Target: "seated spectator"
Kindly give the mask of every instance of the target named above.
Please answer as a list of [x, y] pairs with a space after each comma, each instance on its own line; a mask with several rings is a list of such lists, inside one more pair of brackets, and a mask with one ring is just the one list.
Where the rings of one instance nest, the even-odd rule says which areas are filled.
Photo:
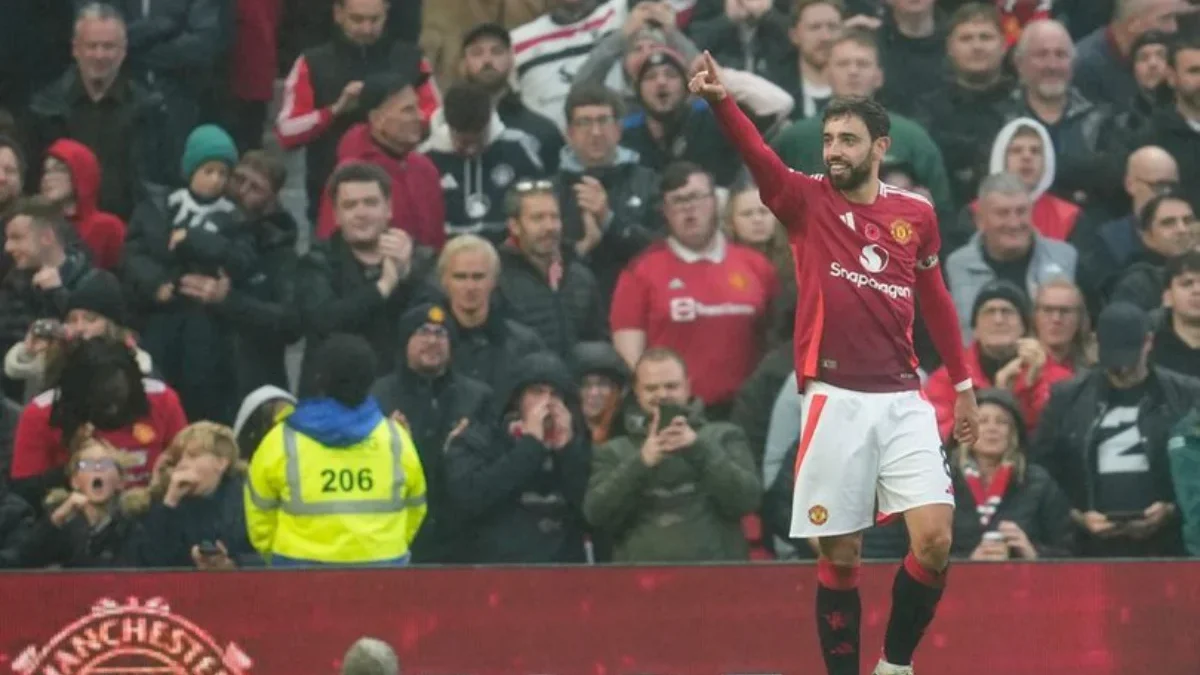
[[[732, 243], [752, 248], [763, 254], [773, 265], [781, 287], [776, 308], [792, 310], [797, 294], [795, 264], [788, 234], [784, 226], [763, 203], [757, 187], [751, 181], [731, 188], [722, 218], [722, 230]], [[790, 336], [793, 329], [794, 311], [772, 318], [772, 335], [780, 332]]]
[[426, 516], [426, 479], [412, 438], [404, 426], [384, 417], [369, 391], [378, 369], [370, 345], [360, 337], [340, 333], [329, 338], [316, 350], [312, 360], [313, 397], [302, 397], [293, 414], [269, 432], [252, 458], [245, 493], [245, 515], [251, 543], [273, 567], [339, 565], [402, 566], [411, 560], [411, 546]]
[[594, 445], [602, 444], [618, 436], [624, 427], [623, 414], [623, 405], [630, 374], [626, 364], [609, 342], [585, 342], [576, 345], [572, 356], [581, 397], [581, 412], [591, 434], [591, 440]]
[[498, 115], [505, 126], [525, 133], [537, 142], [539, 158], [545, 171], [551, 173], [557, 171], [564, 138], [555, 122], [528, 107], [513, 88], [514, 77], [514, 60], [512, 39], [508, 30], [498, 23], [480, 23], [467, 31], [462, 40], [461, 74], [464, 80], [488, 90], [494, 102]]
[[461, 374], [452, 367], [457, 338], [445, 307], [439, 304], [423, 304], [409, 309], [399, 319], [400, 356], [393, 372], [377, 380], [370, 391], [385, 416], [398, 415], [404, 420], [419, 456], [425, 479], [429, 512], [417, 537], [411, 544], [412, 562], [439, 564], [461, 562], [460, 524], [455, 520], [447, 496], [445, 461], [447, 443], [452, 436], [462, 433], [469, 424], [489, 424], [492, 392], [488, 386]]
[[[384, 170], [374, 165], [355, 162], [338, 167], [328, 183], [338, 228], [328, 241], [316, 243], [298, 265], [295, 291], [302, 324], [308, 330], [306, 355], [313, 353], [328, 336], [335, 333], [350, 333], [366, 338], [378, 358], [379, 377], [391, 371], [399, 344], [397, 319], [425, 291], [424, 278], [431, 256], [427, 249], [415, 247], [407, 232], [391, 228], [390, 179]], [[305, 397], [307, 376], [302, 368], [300, 394]]]
[[[406, 231], [416, 243], [438, 250], [446, 242], [445, 207], [441, 200], [428, 198], [440, 191], [438, 170], [430, 159], [416, 151], [422, 139], [421, 113], [416, 89], [424, 80], [424, 74], [414, 81], [397, 74], [379, 74], [366, 79], [357, 105], [366, 111], [366, 121], [348, 129], [337, 146], [337, 163], [363, 162], [382, 167], [391, 178], [392, 227]], [[333, 233], [336, 223], [329, 194], [323, 193], [317, 227], [317, 236], [325, 240]]]
[[559, 207], [550, 181], [520, 181], [512, 188], [506, 199], [510, 240], [499, 249], [501, 268], [498, 284], [498, 294], [511, 318], [531, 328], [544, 341], [547, 348], [565, 360], [577, 342], [608, 339], [607, 317], [603, 313], [594, 275], [583, 263], [572, 257], [562, 257], [562, 224]]
[[23, 410], [14, 442], [11, 470], [12, 488], [32, 505], [40, 506], [47, 491], [64, 483], [63, 469], [82, 438], [92, 437], [105, 440], [132, 457], [126, 476], [129, 486], [146, 486], [159, 457], [187, 422], [177, 394], [161, 381], [144, 377], [130, 348], [124, 342], [98, 337], [72, 343], [65, 357], [55, 389], [36, 396]]
[[1065, 368], [1074, 373], [1090, 367], [1094, 364], [1094, 340], [1090, 317], [1078, 287], [1067, 279], [1051, 279], [1038, 287], [1034, 300], [1033, 332], [1047, 355], [1048, 361]]
[[117, 216], [99, 210], [97, 206], [97, 193], [100, 187], [101, 169], [94, 154], [87, 146], [68, 139], [59, 139], [47, 149], [41, 180], [40, 195], [60, 206], [63, 214], [72, 224], [89, 254], [94, 267], [107, 270], [115, 270], [121, 261], [126, 230], [125, 225]]
[[28, 542], [34, 531], [36, 524], [35, 513], [23, 499], [10, 491], [0, 482], [0, 569], [21, 569], [24, 565], [24, 554], [28, 547]]
[[578, 390], [566, 365], [555, 355], [540, 353], [521, 358], [507, 389], [497, 393], [502, 413], [490, 424], [470, 424], [462, 434], [451, 439], [446, 458], [449, 499], [458, 513], [465, 519], [466, 562], [479, 564], [512, 563], [581, 563], [585, 561], [583, 501], [590, 470], [592, 450], [586, 426], [580, 413]]
[[982, 287], [994, 280], [1004, 280], [1031, 294], [1041, 283], [1058, 278], [1072, 280], [1075, 276], [1077, 253], [1070, 244], [1049, 239], [1038, 233], [1031, 223], [1032, 205], [1026, 186], [1017, 177], [1003, 173], [990, 176], [981, 183], [979, 199], [975, 206], [974, 217], [978, 231], [967, 244], [950, 254], [945, 263], [946, 277], [959, 317], [965, 344], [971, 341], [972, 307], [978, 306], [976, 297]]
[[527, 326], [505, 317], [503, 307], [492, 299], [500, 273], [500, 256], [489, 241], [475, 235], [463, 235], [448, 242], [438, 258], [438, 274], [457, 336], [453, 364], [457, 371], [489, 386], [494, 393], [506, 386], [511, 379], [513, 366], [522, 356], [547, 349], [542, 338]]
[[709, 51], [717, 62], [730, 64], [734, 68], [770, 79], [778, 68], [778, 64], [796, 60], [792, 53], [794, 49], [789, 34], [787, 16], [775, 7], [771, 0], [736, 0], [728, 2], [698, 3], [719, 6], [713, 17], [694, 16], [687, 29], [699, 50]]
[[1054, 148], [1049, 132], [1038, 122], [1029, 118], [1017, 118], [1007, 123], [1000, 131], [993, 142], [988, 174], [1008, 173], [1018, 178], [1027, 189], [1032, 205], [1030, 219], [1033, 226], [1043, 237], [1066, 242], [1070, 237], [1080, 213], [1079, 207], [1048, 192], [1055, 179], [1056, 169], [1056, 160]]
[[1138, 134], [1145, 131], [1160, 108], [1172, 106], [1173, 92], [1166, 79], [1169, 71], [1168, 55], [1172, 36], [1156, 30], [1151, 30], [1139, 36], [1132, 46], [1129, 57], [1137, 90], [1131, 101], [1117, 104], [1120, 126], [1125, 133]]
[[651, 247], [623, 272], [614, 293], [611, 320], [614, 346], [632, 368], [647, 348], [662, 346], [678, 351], [692, 374], [691, 383], [698, 398], [705, 403], [710, 419], [727, 420], [737, 390], [754, 369], [764, 349], [763, 329], [768, 323], [770, 307], [777, 297], [779, 282], [771, 262], [752, 248], [730, 243], [718, 227], [713, 179], [697, 165], [681, 163], [670, 166], [663, 178], [664, 212], [667, 222], [668, 239]]
[[136, 543], [139, 566], [169, 568], [228, 569], [261, 565], [247, 537], [247, 519], [242, 506], [245, 465], [239, 461], [239, 452], [232, 431], [227, 427], [210, 422], [197, 422], [180, 431], [155, 466], [154, 476], [146, 495], [139, 495], [149, 502], [148, 511], [141, 522], [142, 530]]
[[614, 561], [631, 563], [658, 562], [695, 562], [748, 559], [749, 550], [739, 522], [758, 508], [762, 490], [743, 431], [730, 423], [705, 421], [702, 403], [692, 398], [686, 366], [680, 356], [665, 347], [645, 351], [635, 368], [634, 385], [637, 407], [630, 410], [625, 424], [628, 435], [613, 439], [596, 449], [583, 512], [592, 525], [614, 539]]
[[1077, 530], [1078, 553], [1091, 557], [1158, 557], [1184, 554], [1166, 446], [1173, 427], [1200, 402], [1200, 385], [1194, 380], [1148, 363], [1153, 340], [1149, 318], [1144, 310], [1127, 303], [1113, 302], [1098, 317], [1099, 367], [1055, 387], [1033, 444], [1032, 459], [1045, 467], [1066, 493]]
[[61, 361], [70, 341], [102, 337], [126, 344], [135, 354], [139, 368], [143, 375], [150, 376], [153, 371], [153, 361], [149, 354], [137, 347], [135, 334], [126, 327], [128, 319], [119, 281], [108, 271], [96, 271], [83, 281], [68, 297], [65, 322], [49, 319], [40, 320], [32, 326], [24, 341], [13, 346], [5, 356], [4, 371], [7, 377], [25, 382], [26, 401], [55, 385], [52, 379], [62, 366]]
[[1030, 560], [1068, 555], [1073, 531], [1066, 497], [1043, 466], [1028, 463], [1025, 455], [1028, 441], [1018, 402], [1006, 391], [993, 389], [979, 392], [979, 438], [972, 447], [957, 445], [950, 458], [955, 485], [956, 504], [952, 555], [978, 561]]
[[433, 117], [430, 137], [420, 146], [420, 151], [432, 160], [440, 175], [445, 209], [445, 230], [447, 238], [468, 233], [478, 234], [498, 245], [505, 240], [504, 194], [515, 184], [523, 180], [538, 178], [545, 173], [537, 154], [534, 140], [522, 131], [507, 128], [493, 108], [492, 100], [487, 90], [475, 85], [460, 82], [447, 91], [444, 105]]
[[[874, 97], [884, 83], [879, 59], [879, 46], [872, 32], [859, 28], [849, 28], [836, 37], [830, 52], [828, 75], [834, 97]], [[895, 113], [889, 113], [891, 145], [887, 157], [890, 162], [903, 162], [913, 167], [919, 183], [928, 188], [938, 209], [945, 210], [952, 204], [949, 182], [940, 151], [926, 130], [910, 119]], [[784, 131], [773, 143], [782, 160], [791, 168], [810, 174], [827, 173], [822, 147], [822, 119], [818, 116], [798, 121]]]
[[660, 174], [640, 165], [637, 153], [619, 145], [622, 133], [620, 100], [610, 89], [576, 85], [568, 96], [566, 105], [568, 147], [563, 150], [561, 167], [553, 182], [562, 211], [564, 244], [580, 257], [596, 275], [600, 293], [606, 309], [621, 270], [662, 231], [658, 208]]
[[793, 48], [787, 56], [776, 61], [772, 66], [771, 81], [779, 85], [794, 99], [795, 105], [791, 115], [792, 119], [818, 118], [833, 95], [827, 72], [833, 41], [842, 27], [846, 4], [841, 0], [799, 0], [791, 5], [788, 20], [788, 37]]
[[1143, 248], [1117, 276], [1112, 283], [1110, 302], [1129, 302], [1149, 311], [1162, 305], [1167, 262], [1196, 248], [1200, 243], [1200, 225], [1190, 204], [1177, 192], [1167, 191], [1151, 199], [1139, 215], [1139, 235]]
[[66, 471], [70, 491], [58, 488], [48, 494], [44, 505], [46, 513], [40, 520], [29, 541], [23, 557], [23, 567], [102, 568], [135, 566], [133, 538], [139, 514], [132, 503], [122, 499], [124, 466], [130, 459], [105, 440], [90, 438], [81, 442], [79, 450], [73, 454]]
[[254, 453], [261, 444], [267, 433], [293, 413], [297, 402], [296, 397], [289, 392], [273, 385], [265, 385], [253, 391], [244, 399], [239, 407], [232, 430], [236, 438], [241, 460], [249, 463]]
[[[987, 284], [978, 292], [969, 316], [974, 335], [965, 355], [965, 362], [976, 390], [997, 388], [1010, 391], [1020, 405], [1023, 417], [1031, 431], [1037, 428], [1042, 410], [1046, 404], [1052, 383], [1071, 377], [1072, 371], [1049, 360], [1046, 351], [1036, 339], [1029, 337], [1031, 329], [1029, 299], [1022, 290], [1008, 281], [996, 280]], [[950, 438], [954, 421], [955, 390], [947, 369], [943, 366], [932, 374], [922, 390], [935, 409], [942, 439]]]
[[0, 213], [7, 213], [23, 193], [23, 178], [25, 167], [22, 150], [16, 140], [4, 135], [0, 135]]
[[[1200, 66], [1200, 36], [1180, 36], [1171, 46], [1168, 56], [1169, 70], [1166, 80], [1173, 91], [1173, 100], [1171, 105], [1162, 106], [1157, 110], [1140, 141], [1139, 145], [1156, 145], [1169, 151], [1178, 163], [1180, 177], [1194, 177], [1200, 174], [1200, 133], [1195, 129], [1200, 123], [1200, 78], [1196, 74]], [[1188, 179], [1181, 185], [1184, 195], [1195, 209], [1200, 209], [1200, 188], [1195, 179]]]
[[1193, 377], [1200, 378], [1200, 252], [1193, 250], [1168, 261], [1165, 270], [1166, 285], [1163, 295], [1163, 305], [1166, 311], [1160, 326], [1156, 331], [1151, 356], [1154, 365]]

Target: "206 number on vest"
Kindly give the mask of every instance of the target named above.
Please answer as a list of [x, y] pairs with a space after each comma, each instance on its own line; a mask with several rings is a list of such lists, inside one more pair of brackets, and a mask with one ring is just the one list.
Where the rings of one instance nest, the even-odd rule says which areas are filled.
[[321, 470], [322, 488], [322, 493], [331, 493], [360, 491], [367, 492], [374, 488], [373, 471], [367, 467], [356, 471], [349, 469], [334, 470], [330, 469]]

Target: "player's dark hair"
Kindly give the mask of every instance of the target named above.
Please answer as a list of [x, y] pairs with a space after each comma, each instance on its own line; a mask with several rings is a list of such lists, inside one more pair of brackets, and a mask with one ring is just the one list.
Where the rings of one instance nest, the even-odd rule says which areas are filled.
[[487, 127], [492, 115], [492, 98], [488, 90], [480, 85], [468, 82], [458, 82], [451, 86], [445, 94], [443, 106], [445, 120], [450, 129], [459, 133], [482, 133]]
[[947, 35], [951, 35], [961, 26], [972, 23], [985, 22], [992, 24], [1003, 37], [1004, 32], [1003, 19], [995, 4], [986, 4], [979, 2], [970, 2], [959, 7], [951, 16], [947, 26]]
[[648, 348], [644, 351], [637, 361], [634, 368], [634, 381], [636, 382], [637, 373], [642, 363], [649, 362], [656, 362], [673, 361], [679, 364], [686, 379], [688, 372], [687, 365], [680, 354], [671, 348], [663, 346], [657, 346]]
[[1149, 231], [1157, 217], [1158, 212], [1163, 205], [1169, 202], [1181, 202], [1187, 204], [1189, 203], [1179, 192], [1173, 189], [1168, 189], [1156, 195], [1150, 200], [1145, 205], [1140, 212], [1137, 219], [1139, 230], [1144, 232]]
[[872, 141], [888, 136], [890, 132], [890, 119], [886, 110], [882, 105], [870, 98], [858, 97], [835, 97], [830, 102], [823, 113], [823, 125], [834, 119], [846, 117], [856, 117], [863, 121]]
[[344, 184], [351, 183], [373, 183], [379, 186], [385, 199], [391, 199], [391, 179], [388, 173], [380, 166], [366, 162], [356, 161], [343, 164], [335, 169], [328, 182], [328, 195], [336, 207], [340, 187]]
[[602, 84], [585, 84], [571, 88], [564, 105], [567, 124], [573, 122], [573, 114], [578, 108], [592, 106], [602, 106], [611, 108], [613, 117], [619, 120], [624, 116], [624, 103], [618, 94]]
[[1192, 31], [1191, 33], [1185, 34], [1177, 34], [1174, 38], [1169, 41], [1168, 54], [1168, 62], [1172, 69], [1176, 68], [1178, 55], [1182, 52], [1187, 51], [1200, 50], [1200, 31]]
[[701, 174], [708, 178], [712, 184], [712, 177], [705, 169], [694, 163], [686, 161], [676, 161], [668, 165], [663, 172], [660, 187], [660, 193], [665, 194], [684, 187], [693, 175]]
[[1190, 250], [1182, 255], [1169, 259], [1165, 265], [1166, 279], [1166, 286], [1170, 286], [1177, 278], [1189, 273], [1200, 274], [1200, 251]]
[[834, 8], [844, 17], [846, 11], [843, 0], [795, 0], [792, 5], [789, 25], [793, 27], [797, 25], [800, 21], [802, 16], [808, 8], [818, 5], [827, 5]]

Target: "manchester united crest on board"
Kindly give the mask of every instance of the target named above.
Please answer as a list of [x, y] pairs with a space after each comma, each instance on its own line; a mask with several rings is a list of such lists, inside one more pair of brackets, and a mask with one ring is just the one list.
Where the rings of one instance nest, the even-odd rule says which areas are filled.
[[893, 238], [896, 242], [902, 245], [906, 245], [911, 240], [913, 233], [913, 228], [911, 224], [904, 220], [896, 220], [890, 226], [890, 231]]
[[820, 526], [824, 525], [828, 519], [828, 512], [826, 508], [820, 505], [815, 505], [808, 510], [808, 518], [813, 525]]

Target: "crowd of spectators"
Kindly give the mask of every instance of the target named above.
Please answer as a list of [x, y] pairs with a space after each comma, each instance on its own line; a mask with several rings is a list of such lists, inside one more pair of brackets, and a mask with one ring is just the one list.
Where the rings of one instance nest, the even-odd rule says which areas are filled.
[[[787, 538], [801, 416], [790, 342], [797, 287], [788, 234], [765, 206], [707, 106], [687, 91], [694, 62], [706, 50], [721, 63], [730, 94], [792, 169], [822, 173], [822, 112], [833, 97], [875, 97], [889, 108], [892, 140], [882, 180], [930, 199], [939, 214], [945, 276], [956, 305], [982, 415], [978, 442], [958, 448], [950, 438], [955, 391], [923, 325], [913, 326], [924, 394], [937, 411], [955, 491], [954, 555], [975, 560], [1200, 555], [1200, 35], [1200, 3], [1186, 0], [411, 0], [16, 0], [0, 22], [0, 351], [4, 356], [0, 418], [0, 567], [179, 567], [721, 561], [816, 557], [810, 543]], [[908, 547], [903, 528], [882, 525], [867, 533], [866, 558], [902, 558]], [[860, 275], [880, 270], [866, 248]]]

